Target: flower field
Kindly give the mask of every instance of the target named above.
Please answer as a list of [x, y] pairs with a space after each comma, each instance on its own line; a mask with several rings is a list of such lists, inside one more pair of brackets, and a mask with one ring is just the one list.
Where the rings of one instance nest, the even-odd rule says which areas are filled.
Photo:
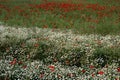
[[72, 0], [71, 1], [63, 0], [57, 0], [59, 1], [51, 0], [20, 0], [22, 1], [14, 0], [1, 0], [0, 9], [0, 21], [4, 22], [5, 25], [14, 26], [22, 26], [29, 27], [36, 26], [42, 28], [54, 28], [69, 29], [73, 29], [74, 31], [74, 32], [82, 34], [88, 33], [89, 34], [94, 33], [106, 35], [107, 34], [119, 34], [120, 29], [119, 25], [120, 27], [119, 21], [120, 23], [120, 7], [119, 5], [120, 1], [114, 0], [110, 0], [104, 1], [100, 0], [100, 2], [98, 1], [88, 0], [88, 2], [84, 0], [80, 0], [76, 1]]
[[105, 0], [107, 1], [99, 0], [100, 1], [94, 0], [38, 0], [0, 0], [0, 80], [120, 80], [120, 5], [119, 7], [120, 1], [118, 0]]

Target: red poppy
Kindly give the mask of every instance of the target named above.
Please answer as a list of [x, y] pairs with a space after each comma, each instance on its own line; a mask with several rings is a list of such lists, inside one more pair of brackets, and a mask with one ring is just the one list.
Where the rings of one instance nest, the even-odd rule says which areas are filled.
[[119, 78], [115, 78], [115, 80], [119, 80]]
[[117, 72], [120, 72], [120, 67], [118, 67], [117, 70]]
[[91, 69], [96, 68], [92, 65], [90, 65], [89, 68]]
[[27, 68], [27, 65], [25, 65], [22, 67], [23, 69]]
[[103, 75], [105, 73], [103, 71], [99, 71], [98, 74]]
[[43, 78], [44, 76], [43, 72], [42, 74], [39, 75], [39, 78]]
[[94, 75], [96, 74], [92, 73], [92, 77], [96, 76]]
[[54, 72], [55, 68], [55, 66], [53, 65], [51, 65], [47, 67], [52, 71], [50, 72]]
[[15, 58], [14, 60], [10, 62], [11, 65], [15, 65], [17, 63], [17, 59]]
[[37, 43], [33, 45], [35, 46], [33, 47], [39, 47], [39, 44]]
[[83, 73], [85, 73], [87, 71], [83, 69], [82, 72]]

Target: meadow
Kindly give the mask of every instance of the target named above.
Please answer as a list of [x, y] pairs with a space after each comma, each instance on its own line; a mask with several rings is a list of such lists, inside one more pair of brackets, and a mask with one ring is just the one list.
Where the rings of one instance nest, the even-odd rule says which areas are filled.
[[0, 80], [120, 80], [120, 22], [120, 5], [119, 7], [120, 1], [118, 0], [78, 0], [0, 0]]
[[68, 29], [73, 29], [75, 33], [87, 34], [85, 33], [91, 34], [91, 33], [107, 35], [105, 34], [119, 34], [120, 28], [120, 7], [119, 5], [120, 1], [111, 1], [113, 0], [101, 1], [103, 0], [98, 1], [96, 0], [96, 2], [91, 0], [87, 1], [81, 0], [76, 1], [72, 0], [68, 2], [67, 0], [58, 0], [58, 2], [54, 0], [53, 1], [51, 0], [47, 2], [46, 1], [46, 0], [24, 0], [19, 1], [17, 0], [10, 0], [4, 1], [5, 0], [1, 1], [0, 10], [0, 21], [5, 22], [3, 23], [12, 26], [17, 26], [34, 27], [32, 26], [41, 27], [55, 28]]

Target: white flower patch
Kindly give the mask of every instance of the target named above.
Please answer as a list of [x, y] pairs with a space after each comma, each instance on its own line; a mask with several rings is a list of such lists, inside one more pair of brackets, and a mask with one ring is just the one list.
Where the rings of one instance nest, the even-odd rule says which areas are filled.
[[53, 29], [44, 29], [35, 27], [33, 28], [20, 28], [8, 27], [0, 25], [0, 41], [4, 42], [5, 40], [6, 42], [6, 37], [15, 37], [17, 39], [26, 39], [31, 37], [32, 38], [27, 41], [27, 42], [31, 44], [32, 43], [36, 43], [36, 39], [35, 41], [34, 36], [40, 37], [43, 38], [48, 38], [48, 40], [52, 42], [56, 45], [59, 45], [59, 47], [63, 47], [68, 49], [73, 48], [81, 47], [82, 49], [82, 47], [85, 48], [86, 46], [86, 49], [94, 50], [94, 47], [97, 46], [109, 47], [114, 46], [119, 46], [120, 42], [120, 36], [118, 35], [108, 35], [104, 36], [91, 34], [92, 35], [87, 35], [73, 34], [71, 30], [67, 31], [61, 31], [57, 29], [54, 31], [51, 30]]
[[[104, 36], [100, 35], [93, 35], [95, 34], [87, 35], [75, 34], [70, 30], [66, 31], [57, 29], [54, 31], [51, 29], [44, 29], [35, 27], [33, 28], [17, 28], [13, 27], [5, 26], [0, 25], [0, 44], [8, 43], [9, 45], [10, 40], [14, 42], [14, 37], [16, 41], [20, 39], [22, 39], [26, 40], [24, 44], [29, 44], [33, 47], [33, 50], [31, 50], [30, 54], [37, 52], [37, 48], [34, 48], [35, 47], [34, 44], [38, 44], [39, 47], [39, 40], [37, 40], [37, 38], [44, 43], [48, 44], [52, 44], [56, 47], [51, 47], [51, 52], [53, 53], [58, 51], [58, 52], [65, 48], [65, 49], [70, 50], [70, 51], [63, 53], [65, 54], [61, 56], [61, 59], [67, 58], [69, 55], [75, 53], [71, 50], [78, 49], [80, 49], [79, 53], [86, 52], [84, 53], [88, 55], [86, 56], [91, 56], [94, 51], [95, 51], [96, 47], [98, 48], [100, 47], [107, 48], [118, 47], [116, 48], [120, 47], [120, 36], [118, 35], [108, 35]], [[95, 70], [91, 70], [91, 72], [87, 71], [87, 69], [85, 73], [88, 74], [89, 72], [89, 75], [85, 75], [84, 73], [78, 71], [82, 71], [84, 68], [79, 67], [79, 68], [74, 66], [74, 67], [63, 66], [63, 65], [58, 62], [57, 62], [52, 65], [55, 65], [55, 73], [53, 72], [50, 73], [50, 69], [47, 67], [51, 64], [43, 64], [43, 62], [41, 61], [36, 61], [30, 62], [32, 61], [26, 61], [25, 63], [27, 67], [24, 69], [25, 68], [20, 68], [21, 66], [16, 69], [16, 72], [20, 70], [17, 69], [19, 69], [24, 73], [19, 75], [27, 75], [28, 77], [32, 77], [33, 74], [40, 75], [41, 71], [45, 72], [44, 73], [44, 76], [48, 78], [57, 77], [57, 73], [58, 74], [62, 75], [62, 79], [66, 79], [66, 76], [73, 77], [75, 76], [74, 73], [76, 74], [76, 78], [79, 80], [80, 79], [87, 79], [91, 77], [91, 73]], [[95, 80], [100, 79], [106, 80], [110, 77], [108, 76], [118, 76], [117, 67], [115, 67], [119, 65], [113, 64], [108, 67], [109, 68], [96, 69], [96, 72], [93, 72], [96, 74], [94, 78]], [[2, 70], [6, 69], [6, 73], [3, 74], [9, 73], [7, 74], [15, 74], [13, 70], [14, 66], [13, 64], [12, 66], [9, 64], [10, 60], [0, 60], [0, 70]], [[104, 71], [104, 73], [103, 75], [99, 74], [97, 74], [97, 70], [98, 71], [100, 70]], [[79, 73], [83, 74], [84, 75], [79, 75]], [[53, 48], [55, 48], [55, 50], [52, 49]], [[76, 51], [75, 55], [77, 53]], [[117, 75], [114, 75], [115, 73]], [[55, 76], [52, 75], [54, 74]], [[114, 74], [112, 74], [113, 72]]]

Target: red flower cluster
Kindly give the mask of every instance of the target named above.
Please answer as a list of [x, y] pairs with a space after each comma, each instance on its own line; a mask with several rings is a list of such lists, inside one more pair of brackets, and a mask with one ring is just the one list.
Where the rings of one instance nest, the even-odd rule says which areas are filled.
[[[2, 10], [7, 12], [9, 14], [6, 14], [5, 18], [4, 16], [4, 21], [6, 21], [10, 19], [11, 19], [11, 15], [13, 15], [12, 11], [13, 12], [15, 12], [19, 15], [27, 19], [30, 18], [31, 14], [34, 13], [38, 13], [36, 14], [40, 15], [40, 11], [41, 9], [43, 10], [56, 12], [55, 11], [69, 12], [77, 10], [81, 10], [80, 11], [84, 10], [91, 11], [89, 12], [93, 11], [97, 14], [99, 18], [106, 16], [110, 16], [112, 12], [116, 12], [114, 11], [116, 10], [120, 7], [114, 6], [109, 7], [111, 6], [109, 6], [97, 4], [88, 4], [78, 3], [78, 4], [67, 2], [49, 2], [45, 0], [43, 3], [39, 4], [26, 4], [22, 6], [24, 7], [21, 7], [21, 5], [14, 6], [10, 8], [11, 7], [5, 6], [7, 5], [0, 4], [0, 13], [2, 13]], [[88, 21], [96, 23], [100, 22], [99, 21], [98, 19], [92, 19], [88, 20]], [[63, 17], [65, 18], [65, 14], [64, 16], [60, 16]], [[32, 23], [34, 24], [35, 22], [33, 21]], [[25, 25], [26, 25], [26, 23], [22, 24]]]
[[83, 73], [85, 73], [87, 71], [83, 69], [82, 72]]
[[92, 65], [89, 66], [90, 69], [94, 69], [95, 67]]
[[43, 72], [42, 74], [39, 75], [39, 78], [43, 78], [44, 76]]
[[104, 10], [106, 9], [106, 6], [101, 6], [98, 4], [89, 4], [85, 6], [87, 7], [85, 8], [89, 8], [93, 10], [101, 10], [99, 11]]
[[27, 68], [27, 65], [25, 65], [21, 67], [24, 69]]
[[45, 2], [47, 3], [37, 4], [38, 5], [29, 4], [29, 6], [33, 8], [37, 8], [47, 10], [53, 10], [57, 9], [55, 8], [60, 9], [66, 12], [76, 10], [82, 10], [87, 9], [91, 9], [95, 11], [102, 11], [108, 9], [110, 10], [108, 11], [112, 11], [116, 10], [116, 7], [111, 6], [113, 7], [104, 6], [97, 4], [89, 4], [85, 5], [81, 3], [77, 4], [71, 3], [60, 2], [62, 3], [54, 2]]
[[12, 60], [9, 64], [14, 65], [17, 63], [17, 59], [16, 58]]
[[103, 75], [105, 73], [103, 71], [99, 71], [98, 74]]
[[35, 42], [34, 47], [39, 47], [39, 45], [40, 44], [36, 43]]
[[54, 72], [55, 68], [55, 66], [53, 65], [51, 65], [47, 67], [52, 71], [50, 72]]
[[120, 67], [119, 68], [118, 66], [117, 71], [120, 72]]

